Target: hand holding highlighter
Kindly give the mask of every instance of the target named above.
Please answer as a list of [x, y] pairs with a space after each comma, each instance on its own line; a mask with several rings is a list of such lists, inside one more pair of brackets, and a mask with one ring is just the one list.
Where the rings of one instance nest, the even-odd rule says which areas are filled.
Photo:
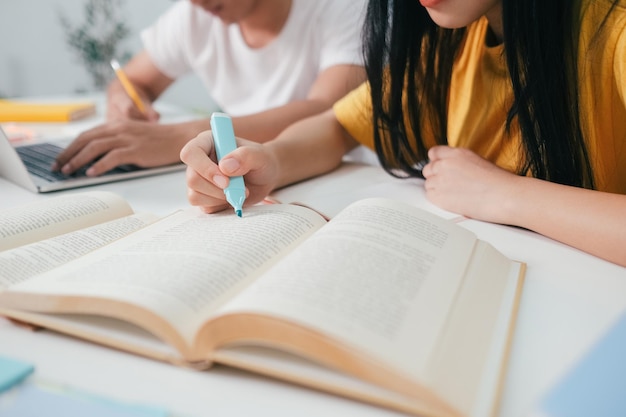
[[[216, 112], [211, 115], [210, 121], [218, 162], [225, 156], [236, 149], [236, 142], [231, 117], [224, 113]], [[245, 200], [245, 184], [242, 176], [230, 177], [229, 184], [224, 190], [224, 193], [228, 202], [234, 209], [237, 216], [242, 217], [242, 207]]]

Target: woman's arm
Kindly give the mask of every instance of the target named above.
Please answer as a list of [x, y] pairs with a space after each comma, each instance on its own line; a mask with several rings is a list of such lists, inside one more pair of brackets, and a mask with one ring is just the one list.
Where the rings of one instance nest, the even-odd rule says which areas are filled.
[[474, 219], [523, 227], [617, 264], [626, 266], [626, 195], [607, 193], [562, 185], [534, 178], [518, 176], [499, 168], [469, 150], [446, 147], [433, 147], [429, 153], [430, 163], [423, 169], [427, 197], [438, 206]]
[[306, 99], [290, 102], [278, 107], [265, 110], [254, 114], [232, 118], [233, 126], [237, 136], [246, 138], [261, 143], [274, 139], [287, 127], [298, 121], [323, 112], [332, 107], [334, 103], [364, 82], [366, 78], [364, 67], [357, 65], [342, 64], [333, 66], [321, 72], [309, 90]]
[[340, 125], [331, 109], [319, 115], [308, 118], [294, 124], [282, 132], [275, 140], [262, 144], [238, 139], [239, 148], [221, 160], [218, 167], [213, 146], [213, 138], [209, 131], [202, 133], [185, 145], [181, 152], [181, 160], [188, 165], [187, 172], [188, 198], [192, 205], [201, 206], [205, 212], [214, 212], [226, 208], [223, 190], [228, 184], [228, 177], [233, 176], [244, 175], [248, 193], [245, 205], [257, 203], [267, 196], [273, 189], [301, 180], [328, 172], [339, 166], [344, 154], [358, 145]]

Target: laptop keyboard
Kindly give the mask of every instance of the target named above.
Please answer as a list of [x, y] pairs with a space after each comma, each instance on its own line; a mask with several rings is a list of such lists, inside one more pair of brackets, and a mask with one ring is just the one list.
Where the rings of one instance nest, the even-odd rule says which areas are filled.
[[[69, 175], [64, 174], [60, 172], [53, 172], [50, 168], [56, 157], [62, 150], [62, 148], [51, 143], [41, 143], [32, 145], [16, 147], [15, 149], [30, 173], [37, 176], [53, 182], [73, 178], [79, 178], [85, 176], [85, 172], [89, 166], [84, 167]], [[123, 165], [107, 172], [102, 175], [108, 175], [118, 173], [122, 173], [142, 169], [133, 165]]]

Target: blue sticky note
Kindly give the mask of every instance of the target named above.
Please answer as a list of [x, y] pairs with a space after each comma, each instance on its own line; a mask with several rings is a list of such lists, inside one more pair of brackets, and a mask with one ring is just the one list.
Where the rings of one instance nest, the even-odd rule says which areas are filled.
[[34, 371], [34, 367], [32, 364], [10, 358], [0, 356], [0, 394], [18, 384]]
[[170, 415], [168, 411], [157, 407], [152, 407], [133, 404], [128, 404], [72, 390], [51, 386], [47, 386], [34, 382], [22, 385], [17, 389], [0, 396], [0, 417], [39, 417], [47, 415], [53, 409], [53, 415], [67, 417], [166, 417]]
[[623, 315], [574, 367], [546, 396], [541, 403], [539, 415], [550, 417], [603, 417], [626, 416], [626, 315]]

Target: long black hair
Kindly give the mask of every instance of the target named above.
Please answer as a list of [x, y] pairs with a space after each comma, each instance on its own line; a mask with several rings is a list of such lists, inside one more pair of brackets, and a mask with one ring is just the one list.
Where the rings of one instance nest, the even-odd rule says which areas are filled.
[[[507, 132], [511, 129], [513, 121], [517, 122], [521, 135], [523, 157], [517, 173], [564, 184], [594, 188], [593, 172], [581, 127], [578, 98], [577, 53], [578, 32], [574, 24], [578, 21], [580, 2], [569, 0], [502, 0], [504, 49], [514, 97], [506, 122]], [[384, 168], [396, 176], [399, 170], [409, 176], [421, 176], [419, 164], [427, 152], [421, 126], [426, 122], [431, 125], [435, 143], [447, 144], [447, 105], [453, 64], [465, 37], [465, 29], [445, 29], [438, 26], [417, 0], [369, 0], [363, 33], [365, 62], [371, 93], [376, 151]], [[415, 142], [408, 140], [410, 131], [415, 138]]]

